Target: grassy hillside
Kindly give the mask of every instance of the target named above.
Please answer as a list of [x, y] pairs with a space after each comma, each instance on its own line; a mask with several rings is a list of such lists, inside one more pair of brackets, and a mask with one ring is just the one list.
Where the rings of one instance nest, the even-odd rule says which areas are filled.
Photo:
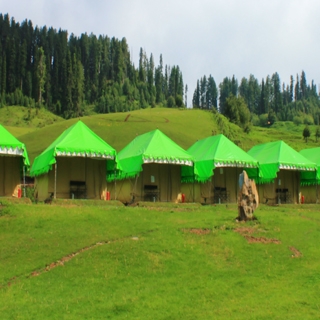
[[146, 207], [102, 206], [108, 202], [100, 202], [99, 206], [92, 205], [90, 201], [74, 201], [72, 205], [62, 204], [49, 206], [42, 204], [34, 205], [20, 204], [0, 206], [0, 319], [239, 319], [318, 319], [320, 314], [319, 303], [320, 278], [319, 273], [320, 261], [318, 205], [268, 207], [261, 205], [255, 213], [258, 220], [243, 225], [233, 221], [238, 211], [235, 205], [200, 206], [178, 205], [162, 207]]
[[[113, 147], [119, 151], [138, 135], [158, 128], [181, 146], [186, 149], [199, 139], [204, 138], [213, 134], [224, 133], [246, 151], [256, 144], [279, 140], [283, 140], [298, 151], [304, 148], [313, 147], [320, 145], [314, 138], [315, 126], [310, 126], [312, 135], [307, 145], [303, 140], [302, 133], [304, 125], [297, 126], [290, 122], [279, 122], [268, 128], [253, 127], [249, 134], [244, 133], [239, 127], [229, 123], [225, 120], [221, 122], [212, 112], [193, 109], [184, 110], [163, 108], [155, 108], [153, 109], [143, 109], [131, 112], [111, 114], [101, 114], [83, 117], [81, 120]], [[0, 123], [4, 124], [6, 128], [26, 144], [31, 161], [38, 155], [66, 129], [79, 119], [64, 120], [49, 113], [44, 110], [40, 110], [38, 115], [34, 114], [32, 120], [28, 121], [24, 119], [27, 109], [20, 107], [0, 108]], [[17, 120], [9, 120], [12, 112]]]
[[64, 119], [55, 115], [48, 111], [44, 109], [39, 109], [33, 108], [31, 109], [23, 107], [15, 106], [6, 107], [0, 108], [0, 124], [4, 125], [9, 131], [17, 137], [44, 127], [52, 124], [58, 122], [64, 121]]

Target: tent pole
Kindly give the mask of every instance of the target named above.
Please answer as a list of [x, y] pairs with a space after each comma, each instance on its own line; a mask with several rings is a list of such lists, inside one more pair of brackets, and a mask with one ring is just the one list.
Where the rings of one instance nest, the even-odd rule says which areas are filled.
[[192, 188], [193, 188], [192, 194], [193, 202], [195, 202], [195, 176], [193, 173], [193, 184]]
[[171, 172], [172, 165], [169, 165], [169, 186], [168, 190], [169, 188], [168, 198], [167, 202], [171, 201], [172, 199], [172, 184], [171, 177], [172, 179]]
[[57, 179], [57, 161], [55, 164], [55, 174], [54, 189], [54, 199], [56, 199], [56, 193]]
[[211, 195], [212, 195], [212, 181], [213, 177], [211, 175], [210, 179], [209, 192], [209, 203], [212, 204], [213, 203]]
[[236, 175], [235, 184], [235, 198], [237, 204], [238, 189], [237, 191], [238, 185], [238, 176], [237, 171], [238, 167], [236, 165], [235, 170]]
[[114, 169], [114, 182], [115, 196], [115, 201], [117, 199], [116, 194], [116, 169]]
[[25, 166], [23, 166], [23, 180], [24, 186], [23, 190], [24, 194], [24, 197], [26, 197], [26, 185], [25, 187], [26, 183], [25, 168]]

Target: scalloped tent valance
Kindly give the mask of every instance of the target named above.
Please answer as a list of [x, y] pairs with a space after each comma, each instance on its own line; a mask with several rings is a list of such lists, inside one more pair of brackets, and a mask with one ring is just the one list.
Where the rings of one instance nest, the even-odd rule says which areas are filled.
[[24, 143], [21, 142], [16, 138], [8, 131], [1, 125], [0, 126], [0, 154], [2, 155], [15, 156], [22, 156], [24, 165], [28, 168], [29, 168], [30, 164], [26, 148]]
[[257, 168], [258, 164], [256, 160], [249, 155], [221, 133], [220, 135], [211, 136], [196, 142], [187, 150], [194, 158], [195, 166], [193, 178], [191, 170], [183, 170], [183, 182], [192, 182], [194, 179], [199, 182], [205, 182], [211, 179], [214, 174], [214, 169], [218, 167], [230, 167], [253, 168]]
[[250, 178], [254, 178], [258, 184], [269, 183], [273, 182], [276, 177], [279, 170], [293, 170], [310, 172], [311, 171], [315, 171], [317, 168], [315, 163], [311, 161], [306, 158], [301, 154], [282, 141], [276, 141], [263, 144], [257, 145], [252, 148], [247, 153], [259, 161], [259, 176], [257, 176], [256, 172], [249, 170], [248, 174]]
[[[145, 163], [155, 163], [166, 164], [164, 163], [186, 166], [193, 166], [193, 157], [186, 151], [174, 142], [158, 129], [138, 136], [119, 152], [118, 155], [119, 164], [122, 170], [117, 172], [116, 178], [119, 179], [134, 177], [142, 171], [142, 165]], [[108, 178], [109, 181], [114, 179], [114, 172], [109, 171]]]
[[117, 155], [115, 149], [113, 148], [86, 126], [82, 121], [79, 121], [66, 130], [45, 150], [37, 157], [35, 159], [30, 172], [31, 176], [38, 176], [42, 174], [47, 173], [52, 169], [52, 165], [56, 163], [56, 157], [86, 157], [100, 159], [113, 159], [117, 164]]

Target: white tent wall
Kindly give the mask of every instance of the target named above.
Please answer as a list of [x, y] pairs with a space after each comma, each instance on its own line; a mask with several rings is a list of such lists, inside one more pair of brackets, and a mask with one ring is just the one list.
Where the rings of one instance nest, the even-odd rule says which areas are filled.
[[224, 201], [226, 202], [235, 203], [237, 202], [239, 186], [239, 176], [242, 172], [244, 168], [230, 167], [219, 167], [214, 169], [214, 175], [212, 178], [212, 184], [213, 190], [216, 194], [215, 199], [219, 199], [218, 191], [214, 189], [221, 188], [226, 188], [225, 192], [227, 193], [227, 200], [221, 199], [222, 203]]
[[[150, 164], [143, 164], [143, 171], [139, 174], [138, 178], [127, 179], [116, 181], [116, 199], [123, 202], [130, 202], [132, 199], [133, 194], [136, 201], [153, 201], [172, 202], [176, 201], [178, 194], [181, 193], [181, 183], [180, 166], [178, 165], [148, 163]], [[109, 190], [111, 199], [115, 199], [114, 187], [115, 188], [114, 182], [108, 182], [108, 192]], [[157, 191], [149, 197], [146, 194], [145, 189], [149, 186], [153, 186]]]
[[[107, 189], [110, 193], [110, 199], [113, 200], [118, 200], [124, 203], [129, 203], [132, 199], [134, 187], [133, 187], [135, 179], [125, 179], [121, 180], [117, 180], [116, 182], [108, 182], [107, 185]], [[139, 199], [137, 194], [137, 200], [141, 200]]]
[[15, 156], [0, 156], [0, 196], [11, 196], [14, 192], [16, 186], [21, 183], [21, 174], [20, 169], [21, 157]]
[[202, 201], [201, 194], [201, 185], [202, 184], [194, 182], [196, 183], [181, 183], [181, 191], [185, 196], [185, 202], [189, 202], [190, 203], [194, 202], [199, 203]]
[[[98, 160], [89, 158], [71, 157], [57, 157], [57, 165], [56, 194], [56, 198], [67, 199], [71, 198], [70, 189], [70, 181], [76, 181], [85, 182], [86, 188], [86, 194], [85, 198], [90, 199], [102, 199], [104, 192], [106, 189], [106, 160]], [[55, 165], [49, 173], [36, 177], [36, 181], [39, 201], [43, 201], [50, 193], [54, 193], [55, 185]]]
[[276, 202], [275, 188], [275, 184], [273, 183], [267, 183], [265, 184], [261, 184], [257, 185], [257, 189], [259, 197], [261, 203], [275, 204]]
[[304, 203], [318, 203], [319, 201], [319, 186], [315, 185], [312, 185], [308, 186], [300, 186], [300, 191], [301, 193], [304, 197]]
[[220, 202], [227, 202], [236, 203], [238, 195], [238, 184], [239, 176], [242, 172], [244, 168], [228, 167], [220, 167], [214, 169], [214, 174], [210, 181], [203, 183], [196, 182], [194, 183], [183, 183], [181, 186], [182, 193], [186, 194], [185, 195], [186, 202], [216, 203], [219, 203], [219, 191], [221, 188], [225, 189], [221, 194]]
[[[275, 204], [279, 203], [299, 203], [300, 181], [300, 172], [295, 170], [279, 170], [277, 177], [274, 181], [274, 183], [270, 183], [266, 184], [258, 185], [258, 190], [259, 196], [261, 203]], [[287, 193], [279, 192], [277, 194], [277, 189], [286, 190], [287, 188]]]
[[35, 196], [38, 200], [39, 201], [44, 201], [49, 195], [48, 189], [49, 185], [49, 174], [45, 174], [35, 177]]
[[145, 200], [152, 200], [152, 196], [150, 199], [145, 198], [145, 190], [146, 186], [156, 186], [159, 193], [155, 200], [166, 202], [175, 202], [179, 193], [181, 193], [181, 171], [179, 165], [165, 164], [156, 164], [143, 164], [143, 171], [140, 176], [138, 180], [137, 186], [140, 185], [141, 195]]

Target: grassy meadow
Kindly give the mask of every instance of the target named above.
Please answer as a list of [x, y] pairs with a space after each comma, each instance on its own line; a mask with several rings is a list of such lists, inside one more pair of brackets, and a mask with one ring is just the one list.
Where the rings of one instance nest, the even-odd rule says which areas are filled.
[[[243, 224], [235, 221], [237, 205], [202, 206], [198, 204], [143, 203], [131, 208], [115, 201], [55, 200], [52, 205], [32, 204], [28, 199], [14, 200], [0, 197], [0, 319], [284, 319], [320, 319], [319, 293], [320, 289], [320, 222], [318, 205], [300, 205], [260, 206], [255, 213], [257, 220]], [[304, 125], [297, 126], [290, 122], [279, 122], [268, 128], [254, 127], [248, 135], [235, 125], [218, 120], [211, 111], [155, 108], [122, 113], [85, 116], [81, 120], [118, 151], [138, 135], [158, 128], [186, 150], [198, 139], [224, 132], [243, 149], [247, 151], [254, 145], [281, 139], [297, 150], [320, 145], [314, 138], [315, 126], [309, 126], [313, 135], [306, 144], [302, 136]], [[64, 120], [44, 110], [31, 110], [31, 114], [23, 107], [0, 108], [0, 123], [26, 145], [31, 162], [66, 129], [79, 119]]]
[[315, 319], [320, 317], [319, 289], [320, 222], [317, 205], [302, 205], [260, 206], [255, 213], [257, 220], [245, 224], [236, 222], [237, 210], [236, 205], [201, 206], [194, 204], [166, 204], [155, 207], [145, 202], [143, 207], [126, 207], [116, 202], [58, 201], [52, 205], [19, 203], [13, 203], [1, 198], [0, 215], [0, 319], [284, 319]]

